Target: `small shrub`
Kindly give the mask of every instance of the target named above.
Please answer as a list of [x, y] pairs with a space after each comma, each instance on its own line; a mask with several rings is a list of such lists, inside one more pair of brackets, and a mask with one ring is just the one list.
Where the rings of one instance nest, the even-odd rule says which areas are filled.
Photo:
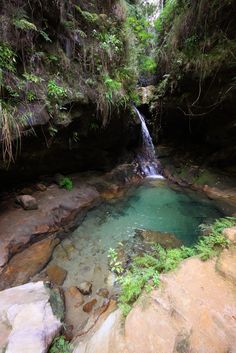
[[50, 80], [48, 83], [47, 90], [48, 88], [48, 96], [53, 99], [58, 100], [62, 99], [62, 98], [66, 97], [67, 93], [67, 90], [63, 87], [57, 84], [55, 80]]
[[59, 186], [62, 188], [65, 188], [66, 190], [71, 191], [73, 188], [73, 184], [72, 180], [68, 177], [66, 177], [62, 178], [59, 182]]
[[3, 69], [8, 70], [12, 72], [15, 72], [16, 56], [16, 55], [7, 43], [3, 43], [1, 44], [0, 45], [0, 70]]
[[24, 30], [30, 30], [37, 31], [37, 27], [31, 22], [30, 23], [26, 17], [24, 18], [15, 18], [13, 21], [14, 26], [19, 29]]
[[49, 350], [49, 353], [70, 353], [71, 351], [69, 342], [67, 341], [66, 340], [64, 336], [59, 336], [54, 339], [52, 344]]
[[122, 262], [118, 260], [118, 254], [116, 250], [112, 248], [110, 248], [108, 252], [109, 266], [112, 272], [117, 273], [115, 274], [119, 275], [124, 272], [124, 269], [122, 265]]

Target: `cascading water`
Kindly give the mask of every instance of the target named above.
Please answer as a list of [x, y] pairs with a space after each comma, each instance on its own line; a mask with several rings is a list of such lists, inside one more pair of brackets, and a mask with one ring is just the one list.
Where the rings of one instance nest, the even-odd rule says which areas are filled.
[[146, 176], [159, 177], [159, 178], [163, 177], [159, 174], [158, 167], [155, 150], [152, 140], [152, 139], [148, 130], [144, 117], [136, 107], [134, 107], [134, 109], [141, 123], [142, 135], [142, 147], [137, 157], [137, 160], [140, 166], [142, 174]]

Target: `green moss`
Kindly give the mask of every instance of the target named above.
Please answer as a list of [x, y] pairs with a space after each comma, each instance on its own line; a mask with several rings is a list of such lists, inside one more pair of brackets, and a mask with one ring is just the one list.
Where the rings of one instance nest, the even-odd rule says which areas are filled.
[[204, 170], [200, 175], [194, 178], [194, 182], [195, 184], [204, 185], [216, 185], [218, 179], [216, 175], [206, 170]]

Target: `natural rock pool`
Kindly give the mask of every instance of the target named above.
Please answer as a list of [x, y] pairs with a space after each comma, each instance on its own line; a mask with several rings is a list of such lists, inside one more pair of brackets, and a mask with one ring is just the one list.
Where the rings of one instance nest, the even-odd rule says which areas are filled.
[[[64, 283], [64, 287], [76, 286], [83, 281], [90, 281], [93, 285], [92, 295], [85, 300], [97, 299], [96, 307], [100, 305], [103, 299], [96, 295], [96, 291], [101, 288], [107, 288], [110, 294], [115, 294], [114, 275], [109, 271], [107, 254], [110, 248], [116, 248], [121, 241], [125, 248], [131, 242], [136, 243], [137, 229], [166, 232], [173, 234], [185, 245], [190, 245], [195, 242], [200, 232], [199, 225], [212, 223], [216, 218], [220, 218], [223, 214], [212, 201], [200, 194], [170, 184], [165, 180], [147, 180], [141, 185], [135, 188], [131, 188], [122, 199], [107, 201], [89, 212], [80, 226], [56, 248], [50, 265], [55, 264], [67, 270], [67, 277]], [[87, 321], [88, 314], [83, 312], [82, 306], [75, 311], [71, 310], [69, 321], [77, 329]]]

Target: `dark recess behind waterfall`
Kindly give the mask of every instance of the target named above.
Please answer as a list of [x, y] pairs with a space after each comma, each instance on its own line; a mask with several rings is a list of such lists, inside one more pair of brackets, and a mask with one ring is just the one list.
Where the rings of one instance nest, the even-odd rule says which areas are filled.
[[[83, 114], [74, 119], [72, 123], [65, 127], [61, 127], [56, 135], [52, 138], [48, 133], [48, 126], [34, 126], [35, 134], [22, 139], [21, 151], [18, 156], [15, 162], [10, 164], [8, 169], [1, 168], [0, 173], [0, 177], [2, 188], [24, 182], [36, 180], [46, 175], [52, 175], [59, 172], [64, 174], [91, 170], [102, 171], [102, 172], [111, 170], [117, 163], [121, 163], [125, 161], [132, 161], [135, 155], [135, 151], [140, 144], [141, 138], [140, 124], [129, 118], [129, 112], [125, 111], [113, 112], [107, 125], [103, 128], [98, 116], [97, 118], [95, 109], [92, 105], [83, 107]], [[97, 121], [99, 128], [95, 129], [91, 128], [91, 121]], [[74, 142], [73, 133], [79, 131], [79, 140]]]

